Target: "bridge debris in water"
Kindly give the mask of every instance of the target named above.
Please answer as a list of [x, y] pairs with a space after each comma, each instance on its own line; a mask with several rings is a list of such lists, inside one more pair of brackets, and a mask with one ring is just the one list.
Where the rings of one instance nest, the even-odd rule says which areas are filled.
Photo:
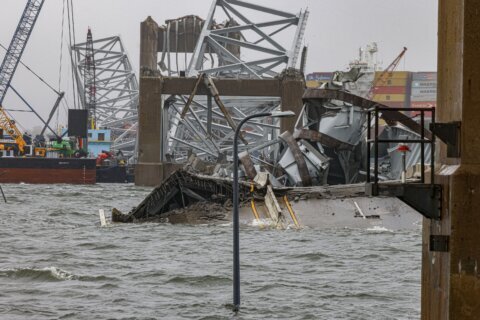
[[[394, 230], [417, 228], [422, 216], [396, 198], [373, 198], [365, 196], [365, 188], [363, 184], [302, 187], [274, 187], [269, 180], [269, 174], [261, 173], [252, 182], [240, 181], [240, 199], [241, 203], [240, 218], [242, 224], [251, 224], [262, 227], [287, 228], [318, 227], [323, 228], [340, 227], [383, 227]], [[116, 209], [112, 209], [112, 222], [125, 223], [158, 222], [162, 223], [213, 224], [231, 222], [232, 180], [229, 178], [210, 176], [194, 172], [191, 167], [187, 166], [175, 172], [159, 186], [155, 189], [135, 208], [125, 215]]]

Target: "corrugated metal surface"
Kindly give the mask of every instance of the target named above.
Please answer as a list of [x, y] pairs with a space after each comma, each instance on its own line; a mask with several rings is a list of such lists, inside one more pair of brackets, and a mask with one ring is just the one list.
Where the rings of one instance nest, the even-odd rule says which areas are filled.
[[429, 80], [436, 80], [437, 78], [437, 72], [416, 72], [412, 74], [412, 79], [413, 81], [420, 80], [424, 80], [422, 81]]
[[375, 95], [376, 94], [405, 94], [407, 89], [406, 86], [377, 86], [379, 87], [375, 87], [373, 91]]
[[406, 95], [404, 94], [375, 94], [372, 100], [379, 102], [390, 102], [388, 101], [395, 102], [401, 102], [406, 100]]
[[412, 81], [412, 83], [411, 87], [414, 88], [436, 88], [437, 86], [437, 81], [431, 80], [414, 80], [416, 81]]
[[437, 92], [437, 88], [426, 88], [423, 87], [419, 88], [412, 88], [411, 92], [411, 96], [423, 96], [427, 95], [436, 96]]

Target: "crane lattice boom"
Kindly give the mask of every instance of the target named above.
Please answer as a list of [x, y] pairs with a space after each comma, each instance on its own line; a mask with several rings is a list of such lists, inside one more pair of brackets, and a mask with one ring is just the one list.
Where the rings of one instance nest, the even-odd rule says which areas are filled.
[[385, 85], [388, 79], [387, 75], [395, 70], [402, 58], [405, 54], [408, 48], [404, 47], [402, 51], [388, 67], [383, 71], [372, 85], [366, 97], [368, 99], [372, 99], [374, 92], [377, 87]]
[[21, 18], [0, 68], [0, 105], [2, 104], [12, 79], [33, 29], [38, 17], [45, 0], [28, 0]]

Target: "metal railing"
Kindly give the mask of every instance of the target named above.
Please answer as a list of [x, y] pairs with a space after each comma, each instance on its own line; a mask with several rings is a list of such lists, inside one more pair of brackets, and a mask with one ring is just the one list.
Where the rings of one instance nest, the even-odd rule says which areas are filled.
[[[427, 139], [425, 136], [425, 112], [431, 112], [431, 119], [433, 127], [435, 126], [435, 108], [394, 108], [375, 106], [377, 107], [367, 110], [367, 121], [368, 125], [367, 132], [367, 175], [366, 179], [367, 183], [372, 183], [374, 187], [373, 189], [376, 194], [378, 190], [379, 160], [379, 143], [415, 143], [421, 145], [421, 172], [420, 183], [425, 184], [425, 144], [431, 144], [430, 171], [430, 184], [434, 186], [434, 171], [435, 136], [432, 132], [431, 138]], [[381, 111], [401, 111], [420, 112], [420, 139], [415, 140], [401, 139], [379, 139], [379, 120]], [[372, 143], [374, 146], [374, 163], [373, 182], [371, 175], [371, 149]], [[374, 113], [374, 138], [371, 137], [372, 132], [371, 131], [372, 113]]]

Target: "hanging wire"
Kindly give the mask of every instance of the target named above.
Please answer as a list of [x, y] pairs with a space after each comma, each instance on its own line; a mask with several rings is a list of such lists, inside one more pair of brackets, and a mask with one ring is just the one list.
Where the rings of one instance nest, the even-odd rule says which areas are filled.
[[70, 0], [71, 6], [72, 25], [73, 35], [74, 44], [76, 44], [76, 39], [75, 26], [74, 9], [73, 4], [73, 0]]
[[65, 13], [65, 0], [63, 0], [62, 16], [61, 29], [60, 48], [60, 57], [59, 72], [58, 91], [61, 91], [62, 71], [63, 61], [63, 51], [64, 37], [64, 33]]
[[[69, 50], [72, 63], [73, 62], [72, 49], [71, 51], [72, 45], [72, 26], [70, 5], [71, 1], [67, 0], [67, 13], [68, 19], [69, 39]], [[77, 109], [77, 101], [75, 84], [76, 84], [74, 72], [73, 68], [73, 64], [72, 66], [72, 74], [71, 72], [72, 78], [73, 97], [74, 105], [74, 109]]]
[[[70, 4], [72, 23], [73, 42], [73, 45], [76, 45], [76, 38], [75, 21], [74, 8], [73, 4], [73, 0], [70, 0]], [[81, 109], [82, 104], [80, 94], [77, 95], [78, 103]], [[77, 78], [75, 78], [76, 87], [80, 85], [77, 80]], [[73, 73], [73, 69], [72, 67], [72, 71]]]
[[[27, 65], [20, 60], [19, 63], [24, 67], [36, 77], [42, 82], [49, 88], [53, 91], [58, 95], [61, 94], [55, 89], [40, 76], [35, 72]], [[2, 44], [0, 44], [0, 47], [4, 49], [6, 51], [8, 51], [8, 49]]]

